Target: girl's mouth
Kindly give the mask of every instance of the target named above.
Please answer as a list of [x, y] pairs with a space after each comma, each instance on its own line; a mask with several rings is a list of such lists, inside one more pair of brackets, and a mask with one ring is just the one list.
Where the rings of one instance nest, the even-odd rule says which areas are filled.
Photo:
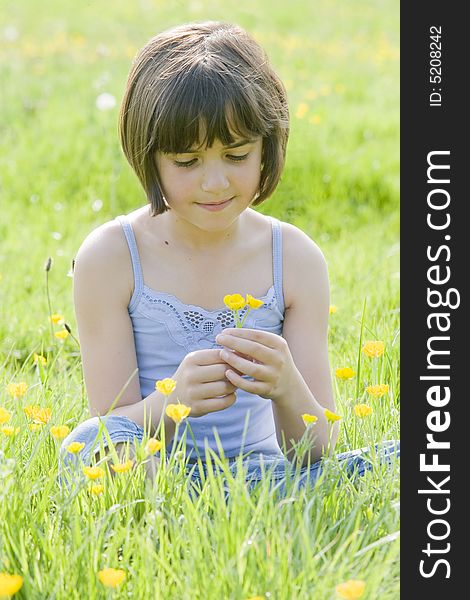
[[197, 203], [198, 206], [212, 212], [217, 212], [222, 210], [230, 204], [233, 199], [234, 198], [231, 198], [225, 201], [213, 203]]

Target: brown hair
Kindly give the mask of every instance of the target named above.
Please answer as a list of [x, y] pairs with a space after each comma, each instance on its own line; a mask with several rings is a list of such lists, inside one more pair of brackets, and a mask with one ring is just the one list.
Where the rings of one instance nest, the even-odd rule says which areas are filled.
[[246, 139], [262, 136], [262, 164], [259, 189], [253, 204], [259, 204], [273, 193], [279, 181], [284, 165], [289, 129], [289, 115], [285, 88], [272, 68], [264, 51], [241, 27], [232, 24], [211, 22], [185, 24], [163, 32], [151, 39], [136, 56], [129, 75], [120, 113], [119, 130], [124, 154], [140, 180], [151, 206], [153, 217], [168, 209], [163, 200], [155, 158], [156, 152], [177, 153], [186, 151], [200, 143], [200, 126], [206, 134], [202, 144], [211, 147], [215, 138], [225, 145], [234, 143], [234, 134]]

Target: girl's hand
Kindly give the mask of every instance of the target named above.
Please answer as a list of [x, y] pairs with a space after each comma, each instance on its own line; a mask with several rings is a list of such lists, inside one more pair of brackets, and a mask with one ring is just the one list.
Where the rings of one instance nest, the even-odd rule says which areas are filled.
[[226, 379], [225, 374], [228, 366], [220, 356], [220, 349], [207, 349], [205, 350], [197, 350], [187, 354], [172, 377], [177, 383], [176, 388], [169, 397], [169, 403], [181, 403], [191, 407], [190, 417], [199, 417], [209, 413], [226, 409], [236, 401], [236, 386]]
[[[216, 342], [225, 348], [220, 351], [220, 358], [233, 368], [225, 371], [225, 376], [233, 385], [248, 392], [276, 401], [286, 396], [298, 373], [286, 340], [281, 336], [260, 330], [244, 328], [226, 329], [216, 337]], [[254, 381], [243, 379], [237, 372], [252, 377]]]

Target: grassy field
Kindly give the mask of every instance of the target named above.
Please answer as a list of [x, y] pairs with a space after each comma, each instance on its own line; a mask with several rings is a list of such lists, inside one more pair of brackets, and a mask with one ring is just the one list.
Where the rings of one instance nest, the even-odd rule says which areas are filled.
[[[185, 21], [222, 20], [240, 23], [264, 46], [288, 90], [291, 113], [291, 130], [286, 168], [277, 192], [259, 210], [300, 226], [321, 246], [330, 267], [331, 303], [338, 308], [330, 317], [330, 356], [338, 413], [343, 417], [338, 452], [399, 436], [399, 249], [398, 244], [399, 160], [398, 137], [399, 109], [399, 10], [392, 0], [359, 0], [349, 3], [293, 0], [289, 4], [241, 0], [233, 4], [204, 0], [187, 2], [46, 0], [42, 2], [5, 0], [0, 7], [1, 110], [0, 126], [0, 407], [12, 414], [0, 426], [20, 428], [14, 436], [0, 430], [0, 573], [22, 575], [24, 585], [14, 598], [41, 599], [152, 598], [245, 600], [256, 597], [277, 600], [340, 598], [335, 586], [351, 578], [365, 581], [364, 599], [396, 599], [399, 595], [399, 482], [397, 468], [386, 471], [379, 467], [358, 482], [337, 486], [333, 476], [313, 490], [292, 490], [283, 501], [272, 497], [263, 483], [250, 497], [240, 478], [229, 482], [232, 497], [226, 507], [220, 479], [208, 480], [197, 502], [190, 500], [178, 465], [160, 473], [155, 490], [145, 484], [142, 466], [107, 483], [103, 494], [95, 497], [84, 488], [66, 496], [60, 489], [56, 479], [59, 442], [50, 433], [51, 425], [75, 426], [88, 416], [72, 302], [71, 262], [84, 236], [95, 226], [144, 204], [145, 198], [118, 145], [117, 114], [131, 60], [139, 48], [158, 31]], [[23, 407], [37, 405], [53, 410], [48, 424], [31, 432]], [[97, 572], [109, 566], [126, 572], [126, 580], [113, 591], [98, 581]], [[73, 333], [62, 342], [51, 334], [50, 312], [63, 314]], [[366, 340], [382, 340], [386, 346], [384, 356], [372, 360], [360, 351]], [[99, 111], [95, 99], [104, 92], [115, 97], [116, 107]], [[380, 383], [390, 386], [385, 396], [373, 398], [364, 388]], [[360, 402], [372, 406], [372, 415], [358, 420], [353, 409]], [[13, 398], [7, 385], [23, 382], [29, 386], [24, 394]], [[352, 367], [356, 374], [348, 381], [334, 374], [340, 367]], [[50, 256], [53, 264], [48, 276], [49, 307], [44, 266]], [[47, 357], [47, 365], [34, 365], [33, 352]]]

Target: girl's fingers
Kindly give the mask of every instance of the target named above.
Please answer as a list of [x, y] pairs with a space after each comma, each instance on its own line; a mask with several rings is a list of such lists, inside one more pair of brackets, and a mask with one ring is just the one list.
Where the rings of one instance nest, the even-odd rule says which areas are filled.
[[234, 386], [238, 388], [253, 394], [263, 396], [266, 392], [266, 386], [263, 382], [259, 381], [253, 381], [247, 380], [243, 378], [231, 369], [226, 371], [226, 375], [227, 379], [232, 382]]
[[255, 359], [261, 363], [269, 364], [273, 359], [276, 354], [276, 350], [267, 346], [266, 346], [259, 342], [232, 335], [221, 335], [216, 338], [217, 343], [224, 347]]
[[210, 399], [231, 394], [237, 389], [232, 383], [225, 379], [224, 381], [220, 381], [202, 384], [199, 391], [196, 395], [202, 399]]
[[220, 353], [223, 360], [230, 366], [232, 371], [237, 371], [239, 375], [240, 373], [260, 380], [266, 379], [266, 366], [253, 361], [228, 350], [222, 350]]
[[197, 371], [196, 378], [197, 382], [203, 384], [212, 382], [225, 381], [225, 373], [227, 369], [227, 364], [224, 360], [220, 358], [220, 350], [218, 350], [220, 360], [220, 364], [215, 364], [207, 366], [200, 366]]

